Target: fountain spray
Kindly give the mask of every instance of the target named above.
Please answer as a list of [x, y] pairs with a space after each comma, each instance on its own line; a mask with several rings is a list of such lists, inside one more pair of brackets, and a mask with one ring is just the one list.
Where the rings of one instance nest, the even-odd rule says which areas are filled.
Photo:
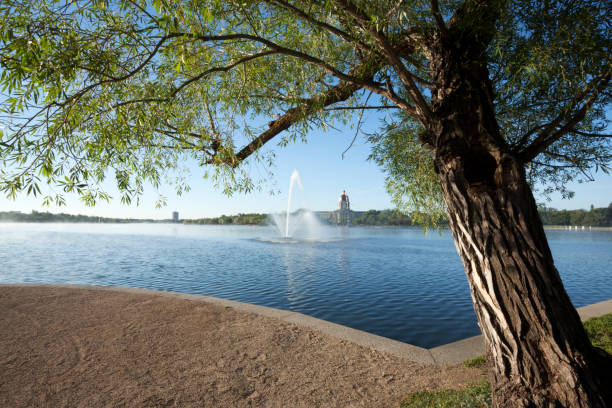
[[290, 178], [290, 183], [288, 197], [288, 201], [286, 214], [284, 238], [289, 238], [289, 227], [290, 213], [292, 197], [293, 187], [296, 182], [302, 191], [303, 189], [299, 173], [295, 168]]

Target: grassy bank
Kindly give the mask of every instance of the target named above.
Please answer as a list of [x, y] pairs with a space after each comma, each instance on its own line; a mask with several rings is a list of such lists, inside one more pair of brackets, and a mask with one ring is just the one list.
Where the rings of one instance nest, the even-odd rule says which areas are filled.
[[586, 330], [593, 345], [603, 349], [610, 354], [612, 354], [612, 314], [608, 314], [600, 317], [587, 320], [584, 324]]
[[[490, 408], [491, 400], [490, 382], [485, 381], [469, 383], [464, 387], [458, 390], [441, 389], [430, 391], [421, 391], [409, 394], [406, 397], [400, 404], [400, 408]], [[608, 314], [603, 316], [587, 320], [583, 323], [592, 344], [612, 354], [612, 314]], [[464, 366], [484, 369], [486, 362], [483, 355], [464, 361]]]

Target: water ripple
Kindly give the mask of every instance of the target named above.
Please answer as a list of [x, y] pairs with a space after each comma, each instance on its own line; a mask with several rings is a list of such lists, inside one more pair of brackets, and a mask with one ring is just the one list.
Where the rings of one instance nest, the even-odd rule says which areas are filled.
[[[479, 333], [464, 272], [449, 233], [423, 235], [420, 229], [390, 229], [356, 228], [337, 230], [330, 228], [326, 237], [315, 240], [279, 240], [274, 229], [263, 227], [155, 225], [116, 225], [0, 224], [0, 282], [50, 282], [129, 286], [208, 295], [295, 311], [424, 347], [432, 347]], [[549, 237], [556, 264], [574, 304], [580, 306], [611, 298], [612, 231], [571, 232], [567, 231], [550, 231]]]

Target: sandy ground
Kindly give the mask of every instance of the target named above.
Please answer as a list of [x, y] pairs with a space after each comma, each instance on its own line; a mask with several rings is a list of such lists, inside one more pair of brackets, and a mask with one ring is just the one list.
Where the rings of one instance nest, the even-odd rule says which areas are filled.
[[0, 287], [0, 407], [397, 407], [404, 394], [416, 390], [458, 386], [485, 376], [482, 370], [457, 366], [442, 369], [409, 361], [282, 321], [207, 303], [166, 297], [95, 290], [41, 287]]

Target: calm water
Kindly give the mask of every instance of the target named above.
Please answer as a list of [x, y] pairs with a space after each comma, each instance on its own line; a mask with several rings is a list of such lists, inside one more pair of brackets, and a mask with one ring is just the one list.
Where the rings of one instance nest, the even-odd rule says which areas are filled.
[[[156, 225], [53, 224], [0, 224], [0, 283], [45, 282], [126, 286], [202, 294], [295, 311], [423, 347], [431, 347], [479, 334], [463, 269], [449, 233], [423, 235], [421, 229], [391, 229], [373, 228], [327, 229], [325, 241], [284, 243], [274, 242], [279, 235], [274, 227]], [[550, 244], [565, 285], [576, 307], [612, 298], [612, 231], [548, 231]]]

